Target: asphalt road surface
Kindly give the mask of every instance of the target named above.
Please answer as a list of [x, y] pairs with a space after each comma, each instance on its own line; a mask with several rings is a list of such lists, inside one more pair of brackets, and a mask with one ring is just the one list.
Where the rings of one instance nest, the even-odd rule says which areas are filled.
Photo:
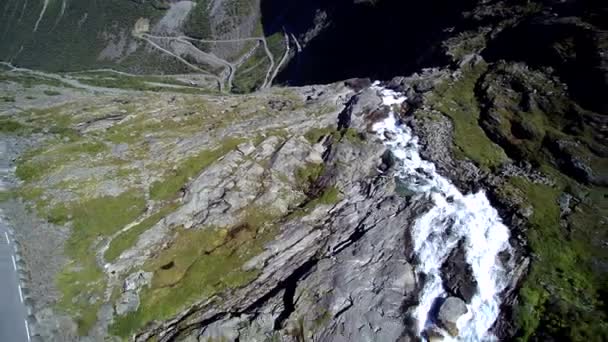
[[30, 341], [30, 335], [28, 323], [26, 319], [27, 315], [23, 299], [23, 293], [19, 283], [19, 279], [17, 271], [17, 263], [13, 241], [10, 237], [6, 223], [0, 217], [0, 342], [23, 342]]

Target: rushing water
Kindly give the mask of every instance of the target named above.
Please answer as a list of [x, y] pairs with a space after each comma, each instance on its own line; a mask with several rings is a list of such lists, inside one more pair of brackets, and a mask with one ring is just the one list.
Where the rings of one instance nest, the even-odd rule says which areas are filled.
[[[460, 341], [486, 341], [496, 339], [487, 332], [498, 317], [500, 302], [499, 294], [508, 284], [508, 272], [512, 265], [502, 265], [497, 255], [502, 251], [512, 252], [508, 242], [509, 230], [501, 221], [497, 211], [492, 207], [483, 191], [472, 194], [463, 195], [450, 181], [437, 173], [434, 164], [421, 158], [417, 138], [408, 127], [397, 120], [392, 110], [388, 118], [373, 125], [373, 129], [392, 152], [398, 164], [398, 175], [407, 185], [410, 190], [424, 195], [431, 199], [435, 206], [416, 220], [412, 230], [415, 253], [419, 260], [417, 271], [426, 275], [425, 285], [420, 295], [420, 303], [414, 312], [418, 325], [419, 335], [432, 324], [433, 318], [430, 313], [434, 300], [448, 296], [442, 284], [440, 267], [460, 240], [464, 240], [467, 262], [471, 267], [478, 286], [477, 292], [467, 306], [468, 312], [457, 321], [459, 335], [455, 339]], [[384, 104], [390, 106], [401, 104], [406, 98], [400, 94], [375, 86], [381, 92]], [[448, 334], [444, 333], [446, 341], [452, 339]]]

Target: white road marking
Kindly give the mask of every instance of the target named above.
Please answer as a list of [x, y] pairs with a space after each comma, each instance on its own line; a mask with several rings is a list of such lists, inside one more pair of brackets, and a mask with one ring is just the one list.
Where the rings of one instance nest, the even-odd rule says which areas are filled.
[[12, 254], [11, 256], [15, 272], [16, 271], [17, 271], [16, 261], [14, 256]]
[[28, 341], [28, 342], [31, 341], [29, 328], [27, 320], [24, 320], [26, 330]]
[[23, 304], [23, 297], [22, 290], [20, 285], [18, 285], [18, 287], [20, 300]]
[[9, 237], [7, 232], [5, 232], [5, 237], [8, 245], [9, 243], [10, 245], [10, 242]]

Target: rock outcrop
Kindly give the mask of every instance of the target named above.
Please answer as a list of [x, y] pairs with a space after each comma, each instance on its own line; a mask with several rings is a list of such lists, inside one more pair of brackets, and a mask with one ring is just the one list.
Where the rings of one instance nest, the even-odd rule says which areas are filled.
[[477, 283], [472, 273], [471, 267], [466, 260], [466, 250], [462, 240], [441, 267], [442, 268], [444, 287], [454, 296], [462, 298], [465, 302], [470, 303], [473, 296], [477, 291]]
[[453, 336], [458, 336], [458, 329], [456, 323], [460, 317], [468, 312], [465, 304], [463, 300], [457, 297], [447, 297], [444, 302], [440, 305], [437, 317], [439, 324], [449, 332]]

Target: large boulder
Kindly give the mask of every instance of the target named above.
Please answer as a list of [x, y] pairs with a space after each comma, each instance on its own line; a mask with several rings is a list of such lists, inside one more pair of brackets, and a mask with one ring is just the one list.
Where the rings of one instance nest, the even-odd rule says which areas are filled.
[[130, 290], [123, 293], [120, 298], [117, 302], [115, 306], [116, 314], [122, 316], [128, 313], [136, 311], [139, 307], [140, 303], [140, 299], [138, 294], [135, 290]]
[[456, 323], [459, 318], [463, 315], [467, 313], [468, 310], [464, 301], [457, 297], [448, 297], [441, 305], [438, 312], [437, 319], [440, 326], [446, 330], [447, 330], [450, 335], [454, 336], [458, 336], [458, 329]]
[[441, 268], [442, 274], [443, 284], [450, 295], [462, 298], [465, 302], [469, 303], [474, 295], [477, 291], [477, 283], [473, 275], [472, 267], [467, 262], [464, 241], [460, 241], [457, 247], [452, 252], [443, 264]]

